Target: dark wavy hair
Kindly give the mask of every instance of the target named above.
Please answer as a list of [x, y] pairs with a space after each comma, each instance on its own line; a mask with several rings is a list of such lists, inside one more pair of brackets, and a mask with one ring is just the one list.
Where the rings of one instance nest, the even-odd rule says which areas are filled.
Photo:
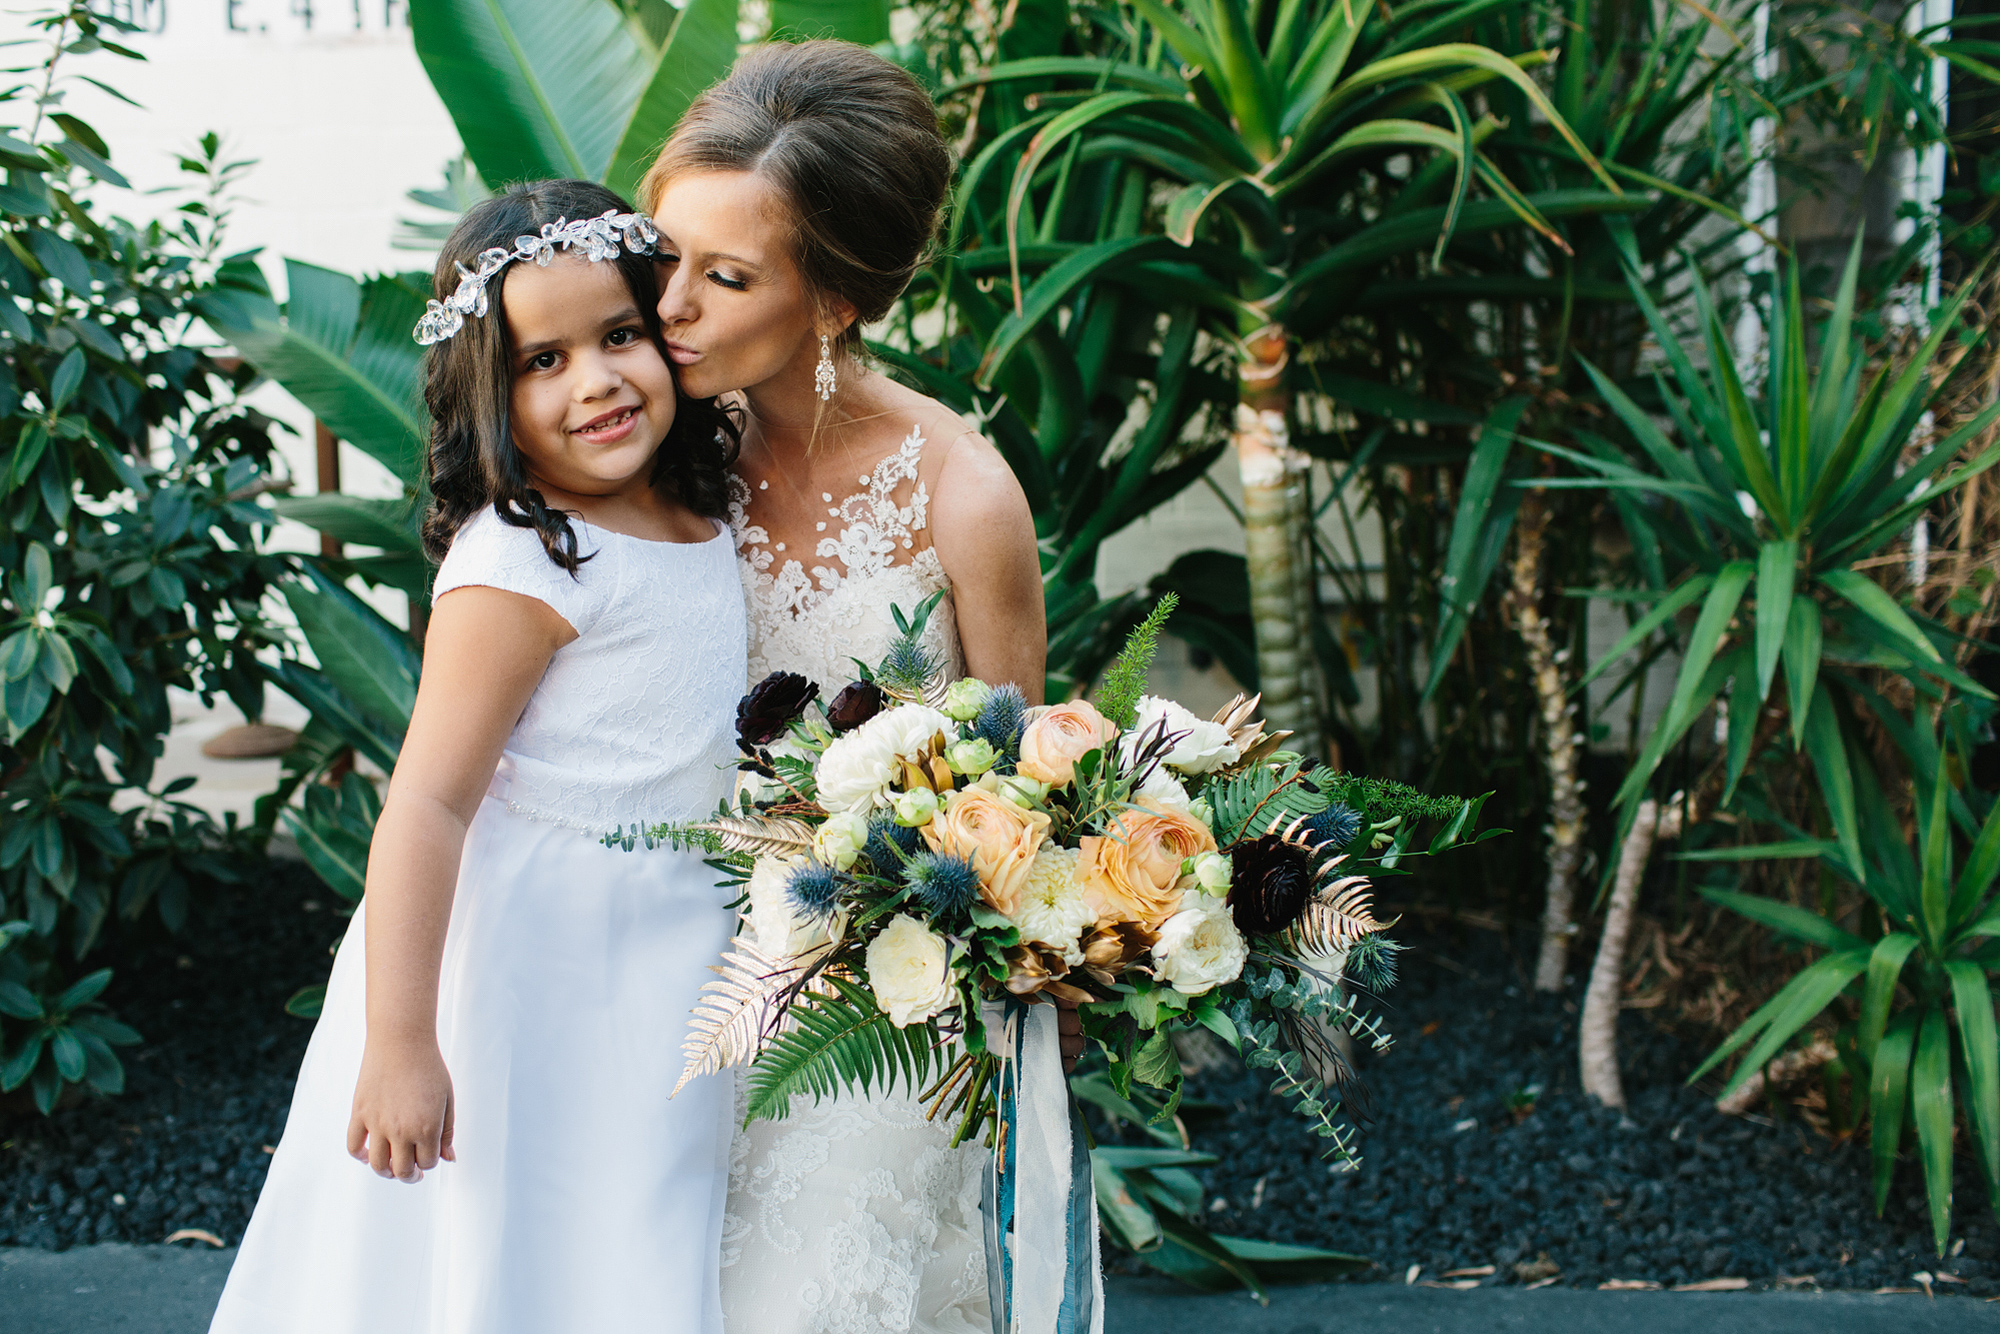
[[[489, 313], [468, 318], [457, 335], [431, 346], [427, 355], [424, 397], [433, 426], [426, 464], [430, 503], [421, 526], [424, 546], [432, 561], [441, 561], [460, 527], [488, 504], [505, 523], [535, 530], [554, 563], [575, 577], [583, 560], [567, 516], [550, 506], [530, 482], [526, 462], [512, 438], [510, 414], [513, 349], [504, 314], [504, 284], [518, 262], [503, 267], [486, 285]], [[494, 246], [512, 250], [518, 237], [537, 233], [544, 224], [631, 210], [629, 203], [599, 184], [581, 180], [546, 180], [518, 184], [469, 210], [445, 242], [434, 273], [434, 293], [441, 301], [459, 285], [455, 264], [475, 267], [479, 253]], [[656, 453], [650, 482], [701, 515], [720, 518], [726, 511], [726, 471], [738, 451], [738, 427], [731, 413], [714, 400], [694, 400], [677, 390], [676, 420]], [[658, 315], [659, 283], [653, 258], [626, 252], [613, 261], [623, 277], [653, 343], [667, 357]]]

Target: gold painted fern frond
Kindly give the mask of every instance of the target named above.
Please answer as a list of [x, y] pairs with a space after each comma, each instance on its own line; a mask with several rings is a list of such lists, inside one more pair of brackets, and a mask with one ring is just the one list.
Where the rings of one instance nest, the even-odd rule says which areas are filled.
[[1372, 917], [1369, 882], [1365, 877], [1349, 876], [1336, 879], [1319, 890], [1290, 932], [1290, 943], [1299, 955], [1307, 958], [1332, 954], [1346, 950], [1362, 937], [1382, 929], [1384, 924]]
[[738, 937], [713, 970], [718, 976], [704, 985], [689, 1020], [689, 1033], [684, 1042], [684, 1069], [672, 1093], [676, 1094], [694, 1078], [753, 1060], [765, 1043], [777, 1017], [774, 1010], [799, 968], [798, 962], [773, 958], [746, 937]]
[[803, 855], [811, 850], [813, 829], [803, 821], [792, 817], [753, 815], [718, 816], [695, 827], [714, 833], [725, 850], [760, 855]]

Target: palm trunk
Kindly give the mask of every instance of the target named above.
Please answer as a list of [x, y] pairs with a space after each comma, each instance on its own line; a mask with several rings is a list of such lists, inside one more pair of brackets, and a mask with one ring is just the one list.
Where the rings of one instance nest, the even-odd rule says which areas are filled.
[[1272, 728], [1296, 733], [1295, 747], [1310, 754], [1317, 752], [1316, 723], [1305, 684], [1310, 645], [1300, 614], [1305, 566], [1298, 516], [1305, 509], [1301, 479], [1305, 458], [1288, 443], [1289, 395], [1282, 382], [1288, 353], [1285, 330], [1270, 325], [1247, 338], [1247, 355], [1239, 368], [1241, 393], [1231, 439], [1236, 450], [1243, 491], [1249, 585], [1264, 718]]
[[1655, 840], [1677, 838], [1682, 823], [1682, 804], [1670, 799], [1670, 808], [1663, 816], [1658, 802], [1650, 797], [1642, 801], [1622, 847], [1603, 931], [1588, 986], [1580, 1027], [1580, 1073], [1583, 1090], [1608, 1107], [1624, 1108], [1626, 1104], [1617, 1056], [1616, 1027], [1622, 999], [1625, 952], [1639, 889]]
[[[1726, 766], [1720, 758], [1710, 763], [1689, 797], [1669, 797], [1665, 811], [1651, 797], [1642, 801], [1621, 848], [1604, 930], [1590, 977], [1580, 1029], [1580, 1068], [1583, 1088], [1607, 1106], [1625, 1106], [1616, 1052], [1616, 1022], [1621, 1003], [1626, 944], [1639, 889], [1655, 842], [1673, 839], [1702, 821], [1721, 798], [1726, 782]], [[1767, 707], [1760, 711], [1749, 753], [1758, 755], [1785, 724], [1785, 710]]]
[[1547, 619], [1541, 613], [1543, 562], [1550, 513], [1541, 494], [1528, 497], [1516, 525], [1517, 542], [1508, 601], [1517, 631], [1526, 646], [1531, 679], [1539, 702], [1542, 743], [1550, 787], [1551, 816], [1543, 932], [1533, 985], [1537, 991], [1557, 992], [1563, 989], [1571, 941], [1577, 930], [1573, 917], [1575, 883], [1584, 853], [1585, 809], [1578, 772], [1581, 740], [1563, 666], [1566, 655], [1556, 649]]

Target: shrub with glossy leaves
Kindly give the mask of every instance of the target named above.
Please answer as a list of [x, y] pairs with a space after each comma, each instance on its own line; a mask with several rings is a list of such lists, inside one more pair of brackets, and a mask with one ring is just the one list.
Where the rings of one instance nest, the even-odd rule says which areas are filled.
[[115, 916], [135, 920], [152, 909], [171, 930], [185, 922], [192, 885], [232, 877], [247, 840], [174, 796], [184, 783], [154, 789], [154, 767], [171, 722], [168, 687], [231, 698], [252, 718], [260, 712], [263, 678], [255, 652], [280, 640], [259, 605], [286, 561], [257, 551], [271, 513], [254, 502], [266, 485], [272, 425], [236, 398], [251, 377], [186, 341], [195, 300], [218, 284], [260, 281], [247, 257], [219, 259], [224, 193], [243, 165], [223, 162], [213, 137], [181, 162], [197, 185], [175, 224], [133, 225], [107, 213], [102, 198], [129, 188], [94, 129], [59, 108], [77, 60], [115, 40], [117, 24], [76, 3], [35, 22], [47, 41], [32, 88], [54, 94], [34, 103], [18, 92], [0, 99], [0, 161], [7, 169], [0, 269], [0, 570], [0, 801], [0, 1092], [27, 1085], [45, 1112], [72, 1081], [115, 1093], [123, 1084], [115, 1047], [138, 1039], [98, 1004], [112, 971], [84, 967]]

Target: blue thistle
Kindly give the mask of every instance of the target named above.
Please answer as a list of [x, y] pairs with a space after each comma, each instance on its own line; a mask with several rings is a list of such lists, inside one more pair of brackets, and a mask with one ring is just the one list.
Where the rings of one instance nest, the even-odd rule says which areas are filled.
[[880, 665], [875, 670], [876, 680], [884, 686], [912, 695], [920, 695], [942, 668], [937, 656], [924, 647], [917, 634], [903, 634], [893, 641]]
[[1345, 975], [1364, 990], [1379, 993], [1394, 985], [1397, 977], [1397, 956], [1404, 947], [1378, 932], [1363, 936], [1352, 946], [1346, 958], [1344, 968]]
[[869, 836], [862, 853], [877, 875], [885, 879], [895, 880], [901, 877], [905, 857], [917, 850], [921, 836], [917, 829], [899, 825], [887, 817], [879, 817], [870, 824]]
[[797, 910], [810, 917], [827, 917], [834, 911], [842, 886], [841, 876], [833, 868], [817, 862], [808, 861], [793, 871], [787, 882], [787, 895]]
[[913, 856], [904, 870], [904, 877], [915, 899], [922, 905], [933, 920], [946, 920], [963, 915], [979, 897], [980, 885], [976, 872], [966, 859], [948, 854], [922, 852]]
[[1344, 850], [1361, 834], [1362, 820], [1358, 812], [1339, 802], [1334, 802], [1326, 810], [1308, 818], [1305, 826], [1315, 844], [1331, 842], [1337, 850]]
[[1011, 683], [992, 688], [984, 705], [970, 725], [970, 736], [975, 739], [984, 739], [1003, 758], [1002, 773], [1013, 773], [1013, 762], [1017, 760], [1028, 706], [1022, 692]]

